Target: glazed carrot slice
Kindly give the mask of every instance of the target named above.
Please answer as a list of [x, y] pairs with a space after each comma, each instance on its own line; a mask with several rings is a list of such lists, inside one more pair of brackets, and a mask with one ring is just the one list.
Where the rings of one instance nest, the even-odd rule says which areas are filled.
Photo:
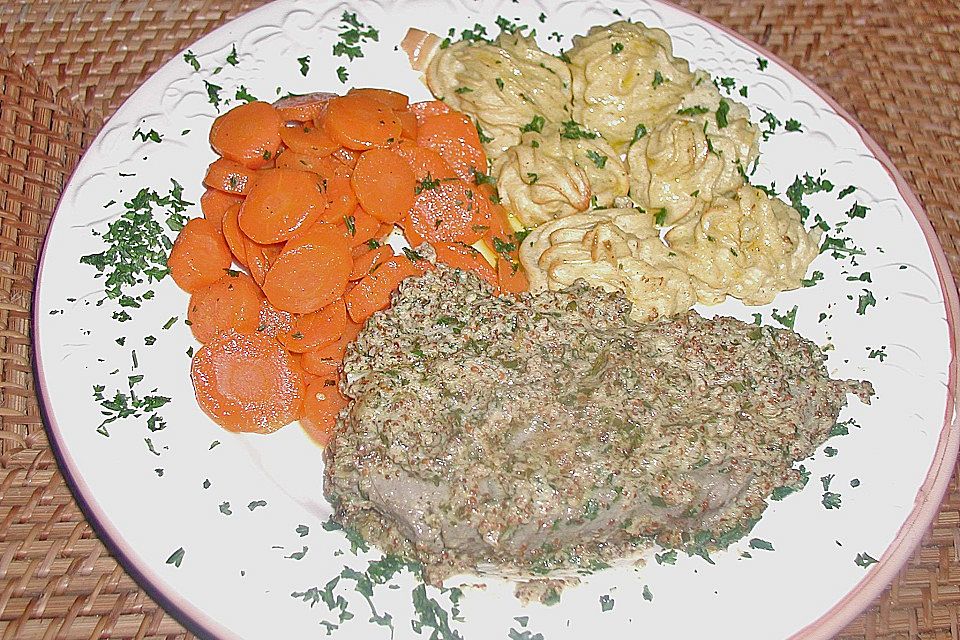
[[303, 357], [305, 363], [309, 360], [329, 359], [338, 362], [342, 361], [348, 345], [354, 341], [363, 328], [363, 324], [353, 322], [348, 313], [348, 318], [341, 339], [335, 343], [306, 353]]
[[420, 183], [425, 180], [429, 183], [435, 180], [446, 180], [459, 177], [453, 169], [439, 153], [432, 149], [407, 141], [401, 141], [393, 150], [408, 162], [414, 173], [416, 181]]
[[253, 169], [260, 168], [277, 154], [281, 145], [280, 130], [282, 119], [276, 108], [265, 102], [254, 101], [235, 107], [215, 120], [210, 131], [209, 140], [212, 147], [223, 157]]
[[457, 269], [474, 273], [494, 287], [498, 286], [497, 273], [486, 259], [475, 248], [459, 243], [438, 243], [433, 245], [437, 261]]
[[351, 180], [354, 191], [361, 206], [369, 213], [382, 222], [393, 223], [405, 216], [414, 202], [417, 185], [413, 170], [404, 158], [388, 149], [373, 149], [360, 155]]
[[328, 104], [324, 123], [327, 130], [333, 138], [349, 149], [364, 150], [376, 147], [384, 147], [398, 140], [402, 129], [402, 125], [392, 109], [378, 101], [364, 95], [348, 95], [332, 99]]
[[391, 294], [405, 278], [413, 276], [422, 275], [424, 269], [405, 257], [397, 256], [383, 262], [374, 272], [360, 280], [343, 298], [350, 318], [357, 323], [362, 323], [375, 312], [389, 307]]
[[263, 296], [259, 288], [247, 274], [229, 271], [220, 280], [196, 290], [191, 296], [188, 308], [188, 318], [191, 330], [196, 339], [202, 343], [206, 343], [222, 332], [232, 328], [240, 333], [249, 333], [257, 330], [260, 324], [260, 313]]
[[306, 388], [302, 414], [300, 418], [300, 424], [308, 435], [316, 442], [322, 446], [326, 446], [333, 434], [339, 413], [348, 403], [347, 398], [342, 395], [337, 386], [339, 375], [319, 379], [313, 382]]
[[246, 237], [240, 229], [238, 219], [240, 208], [240, 204], [230, 206], [224, 214], [221, 227], [224, 238], [233, 257], [237, 263], [245, 267], [247, 266], [246, 245]]
[[[301, 354], [300, 365], [305, 372], [311, 375], [322, 377], [335, 377], [339, 376], [340, 370], [340, 364], [338, 360], [318, 356], [319, 350], [312, 350]], [[348, 319], [345, 325], [345, 330], [348, 325], [355, 325]]]
[[272, 264], [274, 263], [281, 252], [283, 247], [283, 243], [272, 244], [266, 245], [257, 243], [244, 236], [244, 250], [247, 266], [253, 279], [257, 285], [262, 286], [267, 272]]
[[290, 331], [277, 335], [280, 341], [291, 353], [301, 353], [329, 345], [339, 340], [343, 333], [347, 318], [345, 305], [342, 299], [338, 299], [320, 310], [295, 317]]
[[171, 250], [167, 263], [171, 275], [178, 286], [187, 292], [191, 292], [220, 279], [231, 264], [231, 254], [223, 236], [212, 222], [203, 218], [195, 218], [188, 221], [179, 234]]
[[416, 115], [408, 111], [397, 111], [396, 114], [401, 123], [401, 139], [416, 141], [419, 125]]
[[260, 171], [255, 184], [240, 209], [239, 216], [239, 226], [249, 238], [261, 244], [271, 244], [289, 239], [301, 226], [308, 226], [320, 217], [326, 208], [322, 183], [314, 173], [280, 168]]
[[433, 149], [440, 154], [463, 180], [472, 181], [476, 171], [486, 172], [487, 158], [480, 142], [476, 127], [468, 117], [458, 113], [451, 112], [425, 118], [420, 124], [417, 140], [419, 145]]
[[409, 102], [409, 98], [405, 95], [401, 93], [386, 89], [376, 88], [351, 88], [346, 95], [350, 96], [362, 96], [370, 98], [383, 104], [396, 111], [403, 111], [407, 109]]
[[343, 222], [344, 218], [351, 215], [357, 207], [358, 201], [349, 177], [338, 175], [321, 175], [321, 184], [326, 204], [326, 209], [320, 217], [321, 221], [335, 224]]
[[520, 293], [528, 290], [529, 283], [524, 271], [519, 264], [501, 256], [498, 260], [497, 265], [497, 286], [503, 291], [511, 293]]
[[342, 296], [346, 288], [347, 278], [352, 269], [350, 246], [342, 231], [335, 226], [324, 223], [316, 223], [304, 234], [288, 242], [283, 251], [267, 272], [263, 285], [263, 290], [268, 300], [278, 309], [303, 314], [318, 310]]
[[448, 113], [451, 111], [450, 107], [440, 100], [431, 100], [413, 103], [408, 106], [409, 111], [414, 114], [418, 121], [421, 122], [426, 118], [437, 115]]
[[340, 143], [333, 140], [323, 127], [319, 127], [311, 123], [299, 123], [293, 126], [283, 126], [280, 130], [280, 135], [283, 142], [291, 150], [297, 153], [318, 157], [328, 156], [341, 147]]
[[284, 97], [272, 103], [284, 121], [310, 122], [322, 116], [327, 102], [337, 94], [321, 92], [317, 92], [301, 95]]
[[207, 188], [200, 199], [201, 209], [205, 218], [209, 220], [222, 230], [222, 223], [224, 215], [227, 209], [234, 205], [238, 205], [244, 201], [242, 197], [230, 194], [211, 188]]
[[271, 304], [264, 298], [261, 304], [259, 316], [259, 323], [257, 330], [273, 337], [275, 337], [283, 333], [289, 332], [293, 325], [293, 316], [290, 312], [279, 310]]
[[477, 191], [475, 186], [461, 180], [433, 183], [430, 188], [423, 188], [417, 196], [409, 215], [410, 225], [415, 234], [430, 242], [459, 242], [471, 244], [481, 238], [489, 228], [491, 215], [491, 203]]
[[360, 152], [346, 148], [340, 147], [331, 154], [332, 158], [348, 169], [349, 173], [351, 174], [359, 158]]
[[210, 164], [202, 183], [207, 187], [231, 194], [240, 195], [246, 195], [254, 182], [255, 172], [236, 162], [225, 158], [220, 158]]
[[341, 175], [349, 178], [352, 170], [330, 156], [320, 157], [297, 153], [289, 149], [280, 154], [276, 164], [277, 168], [292, 169], [311, 172], [325, 176]]
[[393, 249], [389, 246], [382, 246], [369, 251], [359, 257], [354, 257], [354, 267], [348, 278], [351, 281], [359, 280], [372, 273], [378, 268], [380, 264], [394, 256]]
[[361, 207], [356, 207], [351, 215], [345, 217], [338, 226], [341, 226], [348, 240], [350, 247], [354, 247], [368, 243], [372, 239], [376, 239], [381, 226], [381, 222], [368, 213]]
[[229, 329], [207, 343], [194, 354], [191, 372], [198, 403], [207, 415], [221, 426], [232, 431], [268, 433], [274, 431], [296, 419], [301, 414], [304, 391], [300, 373], [294, 368], [291, 356], [273, 337], [258, 332], [243, 334]]

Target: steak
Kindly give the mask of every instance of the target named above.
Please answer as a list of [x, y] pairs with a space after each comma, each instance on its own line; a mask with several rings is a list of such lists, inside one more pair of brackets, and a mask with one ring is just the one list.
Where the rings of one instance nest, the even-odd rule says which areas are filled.
[[758, 518], [774, 488], [797, 488], [806, 480], [792, 467], [827, 439], [849, 392], [869, 401], [870, 383], [830, 380], [820, 348], [792, 331], [750, 324], [728, 317], [706, 319], [693, 312], [647, 325], [629, 320], [630, 304], [620, 293], [607, 293], [579, 281], [563, 291], [500, 297], [474, 275], [439, 266], [421, 277], [404, 281], [390, 309], [375, 314], [346, 353], [344, 393], [352, 401], [341, 414], [325, 456], [324, 490], [334, 508], [334, 519], [387, 552], [422, 561], [432, 579], [492, 564], [538, 575], [559, 568], [585, 568], [626, 555], [654, 539], [668, 547], [720, 547], [745, 534]]

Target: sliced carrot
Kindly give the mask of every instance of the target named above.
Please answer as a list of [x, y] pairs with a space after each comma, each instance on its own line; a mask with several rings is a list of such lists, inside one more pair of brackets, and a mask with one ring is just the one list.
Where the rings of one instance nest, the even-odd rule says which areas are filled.
[[260, 324], [260, 312], [263, 296], [259, 288], [247, 274], [229, 271], [220, 280], [196, 290], [191, 296], [188, 308], [188, 318], [191, 330], [196, 339], [202, 343], [208, 342], [220, 333], [231, 328], [242, 334], [256, 331]]
[[280, 342], [289, 350], [294, 353], [301, 353], [329, 345], [339, 340], [343, 333], [347, 318], [345, 305], [342, 299], [338, 299], [320, 310], [294, 318], [291, 330], [278, 335]]
[[342, 409], [348, 405], [348, 401], [338, 389], [338, 383], [339, 375], [319, 379], [313, 382], [306, 388], [302, 414], [300, 418], [300, 424], [308, 435], [316, 442], [322, 446], [326, 445], [332, 437], [338, 415]]
[[451, 112], [450, 107], [440, 100], [431, 100], [408, 104], [408, 110], [413, 113], [419, 122], [422, 122], [425, 118]]
[[319, 127], [311, 123], [299, 123], [293, 126], [283, 126], [279, 131], [284, 144], [291, 150], [297, 153], [318, 157], [324, 157], [329, 155], [340, 148], [340, 144], [332, 139], [323, 127]]
[[364, 210], [363, 208], [358, 206], [354, 210], [351, 215], [344, 217], [340, 225], [348, 239], [350, 247], [353, 247], [368, 243], [372, 239], [376, 239], [381, 226], [380, 221], [375, 218]]
[[382, 262], [379, 268], [359, 281], [343, 298], [350, 318], [357, 323], [363, 323], [376, 311], [389, 307], [391, 294], [405, 278], [420, 275], [424, 272], [423, 267], [415, 264], [406, 257], [398, 256]]
[[359, 257], [355, 257], [353, 269], [348, 278], [351, 281], [356, 281], [372, 273], [381, 263], [394, 256], [393, 249], [389, 246], [382, 246], [375, 249], [371, 250]]
[[352, 185], [350, 178], [338, 175], [321, 176], [321, 184], [326, 204], [326, 209], [320, 217], [321, 221], [334, 224], [342, 222], [345, 217], [352, 215], [358, 204], [357, 198]]
[[231, 254], [222, 234], [212, 222], [203, 218], [195, 218], [188, 221], [179, 234], [171, 250], [167, 263], [171, 275], [178, 286], [185, 291], [192, 292], [221, 278], [232, 262]]
[[283, 247], [282, 243], [264, 245], [253, 241], [244, 236], [244, 249], [247, 265], [251, 276], [258, 286], [262, 286], [267, 272], [272, 264], [274, 263], [281, 252]]
[[312, 172], [324, 176], [341, 176], [350, 177], [352, 170], [330, 156], [320, 157], [297, 153], [291, 150], [285, 150], [277, 159], [277, 168], [293, 169]]
[[222, 232], [229, 249], [237, 263], [246, 267], [248, 263], [246, 253], [246, 237], [240, 229], [238, 219], [240, 208], [239, 204], [228, 208], [224, 215], [222, 222]]
[[321, 116], [324, 112], [326, 103], [337, 94], [322, 92], [316, 92], [303, 95], [289, 96], [279, 99], [273, 103], [283, 121], [309, 122]]
[[265, 102], [254, 101], [235, 107], [215, 120], [210, 131], [209, 140], [212, 147], [223, 157], [254, 169], [261, 167], [276, 155], [281, 145], [280, 130], [282, 119], [276, 108]]
[[203, 184], [210, 188], [236, 195], [246, 195], [253, 183], [255, 178], [254, 171], [236, 162], [225, 158], [220, 158], [209, 165], [207, 172], [203, 180]]
[[476, 171], [485, 172], [487, 167], [487, 158], [480, 142], [476, 127], [469, 118], [460, 113], [453, 112], [425, 118], [420, 124], [417, 140], [419, 145], [433, 149], [440, 154], [463, 180], [472, 182]]
[[196, 352], [193, 359], [191, 373], [198, 403], [207, 415], [221, 426], [232, 431], [268, 433], [274, 431], [296, 419], [301, 414], [304, 391], [302, 379], [290, 356], [275, 338], [258, 332], [243, 334], [230, 330], [216, 337]]
[[461, 180], [434, 183], [430, 188], [423, 188], [417, 196], [409, 215], [410, 226], [415, 233], [429, 242], [459, 242], [470, 244], [477, 241], [489, 229], [491, 214], [491, 203], [477, 191], [476, 186]]
[[390, 223], [398, 221], [407, 214], [414, 201], [417, 184], [413, 171], [407, 161], [399, 155], [388, 149], [373, 149], [361, 154], [351, 179], [353, 188], [359, 202], [365, 210], [380, 221]]
[[415, 247], [419, 246], [427, 241], [418, 233], [410, 216], [409, 215], [398, 223], [403, 234], [410, 246]]
[[[312, 350], [301, 354], [300, 365], [304, 371], [311, 375], [322, 377], [331, 377], [338, 376], [340, 372], [341, 363], [337, 360], [317, 356], [320, 350]], [[347, 324], [351, 326], [355, 324], [348, 320]]]
[[422, 183], [425, 179], [429, 183], [435, 180], [445, 180], [459, 177], [453, 169], [439, 153], [432, 149], [407, 141], [401, 141], [393, 150], [399, 155], [406, 159], [413, 171], [417, 182]]
[[342, 231], [335, 226], [323, 223], [316, 223], [304, 234], [288, 242], [283, 251], [267, 272], [263, 285], [263, 290], [269, 301], [279, 309], [302, 314], [313, 312], [329, 304], [342, 295], [346, 288], [347, 278], [352, 269], [350, 246]]
[[322, 215], [326, 208], [322, 182], [311, 172], [277, 168], [259, 172], [255, 186], [250, 191], [239, 212], [239, 226], [250, 239], [262, 244], [269, 244], [287, 240], [302, 226], [308, 226]]
[[481, 253], [472, 247], [461, 243], [438, 243], [433, 245], [437, 261], [454, 268], [475, 273], [494, 287], [498, 286], [497, 273]]
[[401, 139], [416, 141], [419, 125], [416, 115], [408, 111], [397, 111], [396, 114], [401, 123]]
[[222, 229], [222, 223], [224, 214], [231, 206], [242, 203], [243, 199], [242, 197], [230, 194], [211, 188], [207, 188], [200, 199], [201, 209], [205, 218], [214, 223], [217, 227]]
[[378, 88], [351, 88], [346, 95], [351, 96], [357, 95], [367, 97], [377, 101], [397, 111], [402, 111], [407, 109], [409, 103], [409, 99], [406, 95], [391, 90]]
[[355, 340], [363, 328], [363, 324], [353, 322], [348, 313], [348, 317], [343, 334], [340, 340], [333, 344], [308, 352], [304, 356], [304, 363], [309, 360], [330, 359], [338, 362], [342, 361], [346, 351], [347, 346]]
[[280, 310], [273, 306], [265, 297], [262, 301], [259, 316], [259, 324], [257, 330], [263, 332], [268, 335], [275, 337], [283, 333], [289, 332], [293, 324], [293, 316], [290, 312]]
[[498, 260], [497, 265], [497, 286], [503, 291], [511, 293], [519, 293], [527, 291], [529, 287], [529, 283], [525, 273], [521, 265], [501, 256]]
[[348, 169], [349, 173], [351, 174], [359, 158], [360, 152], [346, 148], [340, 147], [331, 154], [331, 157], [339, 163]]
[[398, 140], [402, 129], [402, 125], [393, 110], [382, 103], [369, 97], [361, 95], [349, 95], [332, 99], [328, 104], [325, 119], [325, 126], [333, 138], [349, 149], [364, 150], [376, 147], [384, 147]]
[[376, 232], [374, 239], [378, 241], [378, 242], [382, 242], [386, 240], [394, 230], [394, 225], [389, 223], [382, 223]]

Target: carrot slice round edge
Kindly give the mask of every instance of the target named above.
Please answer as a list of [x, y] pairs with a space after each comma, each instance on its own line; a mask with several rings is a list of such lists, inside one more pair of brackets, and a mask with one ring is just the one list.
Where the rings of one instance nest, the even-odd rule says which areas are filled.
[[333, 225], [317, 222], [304, 234], [288, 242], [284, 249], [266, 274], [262, 288], [268, 300], [276, 308], [294, 313], [309, 313], [324, 307], [343, 295], [353, 263], [349, 243], [342, 230]]
[[407, 161], [396, 153], [388, 149], [373, 149], [362, 154], [358, 160], [351, 181], [358, 200], [365, 210], [382, 222], [392, 223], [398, 221], [405, 216], [414, 202], [417, 186], [415, 175]]
[[241, 230], [252, 240], [261, 244], [270, 244], [286, 240], [303, 226], [308, 226], [322, 215], [326, 208], [322, 181], [312, 172], [276, 168], [259, 172], [256, 182], [241, 206], [238, 220]]
[[402, 124], [392, 109], [381, 102], [362, 95], [348, 95], [331, 100], [327, 105], [325, 125], [330, 135], [348, 149], [362, 150], [386, 146], [398, 140], [402, 129]]
[[230, 266], [232, 261], [230, 249], [215, 224], [203, 218], [195, 218], [188, 221], [179, 234], [174, 243], [167, 261], [167, 265], [174, 280], [181, 289], [192, 292], [201, 287], [219, 280]]
[[461, 242], [469, 245], [480, 239], [489, 228], [492, 213], [490, 201], [480, 193], [476, 186], [461, 180], [437, 181], [426, 188], [422, 188], [410, 210], [409, 218], [410, 226], [416, 235], [430, 242]]
[[260, 312], [263, 296], [259, 288], [248, 274], [228, 271], [220, 280], [196, 290], [191, 297], [188, 308], [188, 318], [191, 330], [196, 339], [202, 343], [206, 343], [224, 331], [233, 329], [240, 333], [249, 333], [257, 330], [260, 324]]
[[235, 107], [217, 118], [211, 128], [209, 138], [211, 146], [223, 157], [253, 169], [260, 168], [275, 157], [281, 146], [280, 130], [282, 119], [276, 108], [267, 103], [256, 101]]

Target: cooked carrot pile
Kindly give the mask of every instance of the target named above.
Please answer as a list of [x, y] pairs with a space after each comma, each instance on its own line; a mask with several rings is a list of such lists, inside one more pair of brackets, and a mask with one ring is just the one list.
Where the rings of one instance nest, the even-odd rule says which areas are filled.
[[207, 189], [201, 199], [203, 217], [189, 221], [175, 242], [168, 261], [174, 281], [191, 295], [188, 312], [192, 332], [203, 345], [193, 357], [192, 376], [199, 405], [215, 421], [228, 430], [267, 433], [296, 420], [322, 445], [329, 439], [337, 415], [347, 402], [338, 389], [345, 349], [373, 313], [389, 306], [391, 294], [405, 278], [422, 274], [431, 265], [412, 250], [397, 256], [385, 240], [399, 226], [411, 246], [433, 245], [437, 261], [474, 272], [500, 290], [517, 293], [528, 286], [518, 260], [514, 231], [484, 173], [488, 162], [472, 121], [437, 100], [411, 104], [406, 96], [386, 89], [352, 89], [344, 96], [322, 93], [286, 98], [273, 105], [258, 101], [241, 105], [219, 117], [210, 130], [210, 144], [220, 157], [211, 164], [202, 180]]

